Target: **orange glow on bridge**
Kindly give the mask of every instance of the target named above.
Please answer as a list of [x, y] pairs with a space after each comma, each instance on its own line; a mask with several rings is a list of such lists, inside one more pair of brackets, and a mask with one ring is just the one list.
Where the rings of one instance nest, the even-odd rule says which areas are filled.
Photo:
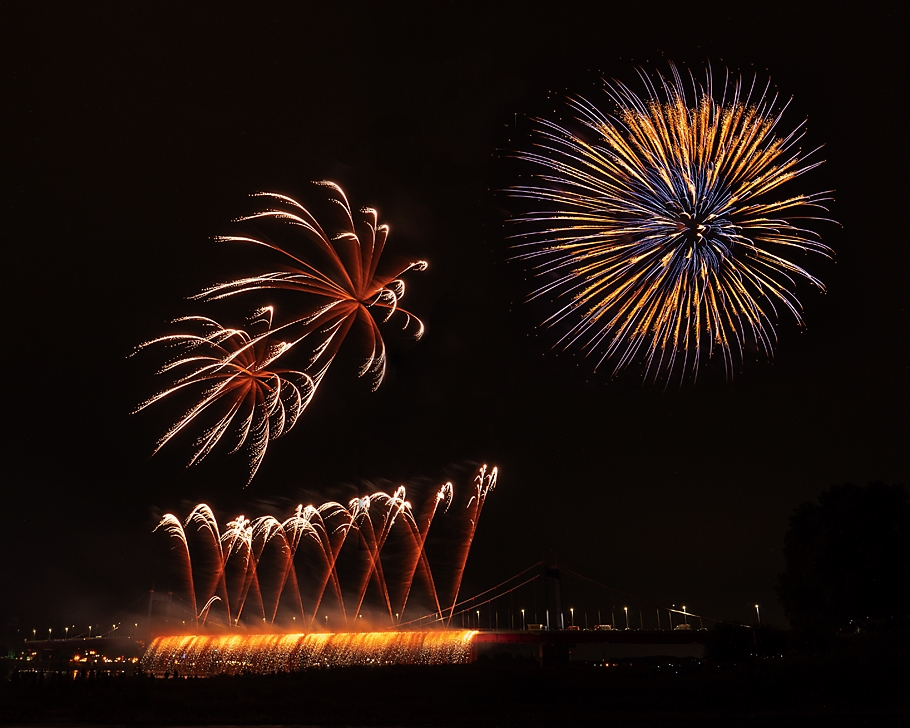
[[178, 671], [180, 675], [211, 676], [221, 674], [233, 675], [248, 672], [266, 674], [281, 671], [292, 672], [316, 667], [364, 665], [419, 664], [425, 665], [467, 663], [471, 660], [473, 636], [477, 633], [471, 630], [439, 630], [441, 631], [235, 635], [217, 636], [195, 635], [159, 637], [153, 641], [141, 661], [144, 670], [157, 674]]

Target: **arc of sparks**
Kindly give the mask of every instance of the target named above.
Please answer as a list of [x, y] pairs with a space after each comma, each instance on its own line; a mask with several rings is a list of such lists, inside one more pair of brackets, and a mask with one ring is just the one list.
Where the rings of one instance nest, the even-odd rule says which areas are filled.
[[[332, 501], [317, 507], [299, 505], [284, 522], [268, 515], [252, 519], [240, 514], [221, 529], [210, 506], [198, 503], [183, 522], [171, 513], [163, 516], [154, 530], [161, 530], [180, 541], [181, 559], [198, 626], [204, 627], [215, 609], [223, 611], [228, 629], [238, 628], [241, 619], [260, 619], [274, 625], [280, 604], [290, 598], [306, 629], [313, 629], [325, 595], [331, 586], [337, 598], [343, 622], [347, 627], [349, 614], [359, 615], [370, 584], [375, 584], [384, 610], [395, 625], [394, 602], [401, 605], [399, 614], [403, 617], [418, 570], [430, 593], [436, 620], [451, 621], [454, 606], [443, 608], [425, 548], [428, 534], [437, 512], [447, 510], [454, 497], [451, 482], [440, 487], [430, 505], [418, 522], [403, 486], [390, 493], [379, 492], [351, 500], [347, 507]], [[453, 586], [453, 599], [455, 603], [471, 545], [485, 498], [496, 485], [498, 470], [484, 467], [478, 472], [465, 514], [469, 522], [460, 545]], [[363, 545], [365, 568], [353, 592], [354, 602], [346, 606], [337, 568], [338, 557], [351, 534]], [[312, 579], [316, 587], [312, 610], [308, 615], [304, 609], [302, 582], [298, 579], [295, 559], [303, 543], [312, 543], [322, 565]], [[387, 581], [383, 550], [396, 523], [403, 523], [405, 541], [396, 550], [405, 555], [392, 565], [400, 595], [394, 597]], [[193, 550], [203, 548], [202, 563], [215, 563], [208, 580], [194, 576]], [[191, 550], [187, 532], [191, 525], [202, 537]], [[269, 559], [263, 583], [260, 567], [267, 555]]]

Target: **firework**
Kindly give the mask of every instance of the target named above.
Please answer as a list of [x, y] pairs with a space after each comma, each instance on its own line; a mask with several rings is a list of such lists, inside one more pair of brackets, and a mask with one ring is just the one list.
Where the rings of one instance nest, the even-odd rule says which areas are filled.
[[[378, 326], [397, 313], [404, 318], [403, 329], [414, 323], [416, 338], [420, 338], [424, 329], [421, 321], [398, 305], [406, 289], [401, 276], [409, 270], [426, 270], [426, 261], [415, 261], [380, 274], [379, 264], [389, 232], [388, 225], [378, 225], [377, 210], [370, 208], [361, 209], [361, 220], [356, 224], [348, 200], [339, 186], [330, 182], [320, 182], [331, 193], [330, 198], [342, 212], [340, 229], [331, 237], [308, 210], [290, 197], [270, 192], [253, 195], [275, 201], [277, 207], [240, 218], [236, 222], [267, 221], [281, 224], [279, 231], [289, 238], [286, 245], [245, 236], [222, 236], [219, 241], [254, 244], [279, 253], [285, 265], [284, 269], [222, 283], [208, 288], [195, 298], [214, 300], [248, 292], [277, 289], [305, 295], [296, 297], [302, 313], [281, 327], [293, 331], [296, 338], [290, 346], [305, 340], [312, 343], [312, 361], [307, 369], [317, 383], [321, 380], [354, 323], [360, 320], [365, 326], [368, 353], [360, 369], [360, 376], [371, 374], [374, 390], [381, 383], [386, 366], [385, 345]], [[311, 262], [300, 248], [307, 248], [322, 265]], [[371, 314], [379, 311], [379, 323]]]
[[487, 495], [495, 489], [498, 479], [498, 468], [494, 467], [490, 471], [485, 464], [479, 471], [474, 480], [475, 491], [468, 503], [468, 509], [470, 513], [470, 526], [469, 537], [462, 551], [456, 579], [456, 587], [454, 591], [448, 617], [449, 624], [454, 615], [462, 576], [465, 568], [471, 543], [473, 539]]
[[[411, 328], [418, 339], [424, 331], [421, 321], [399, 306], [405, 287], [400, 276], [409, 270], [424, 270], [428, 264], [421, 260], [380, 273], [379, 264], [390, 228], [378, 224], [376, 210], [363, 209], [357, 223], [342, 189], [331, 182], [322, 182], [336, 208], [341, 210], [339, 229], [332, 236], [304, 206], [287, 196], [269, 193], [255, 195], [275, 201], [277, 207], [241, 218], [237, 222], [260, 221], [278, 226], [270, 240], [283, 239], [281, 244], [244, 236], [227, 236], [218, 240], [258, 244], [280, 255], [284, 269], [216, 284], [193, 298], [207, 301], [276, 288], [294, 293], [295, 315], [273, 326], [274, 309], [271, 305], [256, 312], [248, 329], [226, 327], [206, 317], [196, 316], [182, 318], [173, 323], [203, 331], [166, 335], [140, 345], [140, 350], [152, 345], [176, 347], [182, 353], [158, 372], [174, 376], [172, 384], [139, 406], [136, 411], [180, 393], [197, 392], [198, 400], [159, 440], [155, 452], [185, 430], [200, 430], [189, 465], [202, 461], [221, 440], [234, 438], [233, 452], [245, 448], [250, 458], [248, 485], [260, 467], [270, 441], [288, 432], [311, 400], [353, 326], [360, 322], [367, 353], [360, 368], [360, 376], [371, 375], [374, 391], [382, 381], [386, 365], [385, 345], [378, 326], [396, 315], [403, 318], [403, 329]], [[275, 362], [295, 351], [301, 370], [278, 368]]]
[[777, 129], [786, 105], [768, 91], [727, 76], [722, 88], [716, 90], [710, 67], [702, 84], [690, 74], [687, 82], [673, 65], [670, 77], [640, 73], [647, 92], [641, 97], [622, 83], [604, 83], [612, 114], [580, 96], [569, 100], [579, 134], [554, 121], [535, 119], [533, 150], [514, 154], [539, 169], [534, 184], [510, 188], [510, 195], [530, 200], [533, 209], [517, 215], [516, 257], [528, 262], [541, 281], [531, 298], [553, 298], [558, 306], [544, 323], [561, 328], [560, 346], [578, 345], [600, 365], [610, 358], [616, 372], [642, 356], [647, 378], [697, 371], [700, 361], [719, 351], [727, 369], [751, 346], [770, 357], [774, 348], [777, 306], [787, 309], [802, 326], [801, 307], [794, 291], [796, 278], [823, 290], [822, 282], [785, 256], [798, 251], [832, 255], [815, 232], [798, 224], [824, 210], [830, 191], [807, 194], [781, 194], [781, 186], [819, 165], [797, 147], [804, 134], [804, 123], [784, 135]]
[[[497, 470], [483, 466], [474, 481], [474, 491], [463, 513], [467, 526], [453, 545], [457, 560], [444, 598], [451, 597], [444, 610], [426, 551], [427, 536], [438, 510], [448, 510], [453, 498], [452, 483], [443, 484], [423, 514], [416, 514], [402, 486], [391, 494], [380, 492], [351, 500], [346, 506], [332, 501], [317, 507], [300, 505], [284, 522], [268, 515], [252, 519], [240, 514], [221, 529], [210, 507], [199, 503], [183, 522], [172, 514], [164, 515], [157, 527], [178, 541], [192, 617], [199, 626], [238, 627], [243, 619], [246, 626], [274, 625], [281, 605], [286, 618], [291, 614], [295, 626], [311, 629], [327, 626], [321, 622], [331, 613], [335, 624], [358, 628], [370, 586], [374, 595], [370, 612], [381, 625], [390, 626], [426, 621], [440, 628], [451, 621], [470, 548], [487, 494], [496, 486]], [[433, 616], [405, 617], [414, 584], [418, 578], [424, 588], [422, 603], [431, 608]], [[344, 561], [347, 590], [342, 590], [338, 561]], [[394, 542], [391, 555], [386, 556], [388, 541]], [[325, 598], [335, 602], [325, 606]]]
[[185, 429], [201, 422], [202, 434], [195, 439], [191, 465], [204, 459], [218, 443], [227, 437], [234, 439], [233, 452], [246, 447], [250, 454], [249, 483], [257, 472], [270, 441], [292, 429], [299, 415], [309, 403], [317, 385], [312, 377], [304, 372], [273, 367], [274, 362], [288, 347], [288, 343], [272, 341], [271, 310], [265, 309], [254, 323], [266, 327], [264, 332], [253, 335], [242, 329], [225, 328], [211, 319], [199, 316], [182, 318], [175, 322], [185, 326], [199, 328], [202, 332], [169, 335], [147, 342], [138, 348], [162, 343], [177, 348], [181, 353], [158, 372], [173, 375], [175, 380], [171, 385], [140, 405], [136, 411], [184, 390], [199, 394], [196, 403], [159, 440], [155, 452]]

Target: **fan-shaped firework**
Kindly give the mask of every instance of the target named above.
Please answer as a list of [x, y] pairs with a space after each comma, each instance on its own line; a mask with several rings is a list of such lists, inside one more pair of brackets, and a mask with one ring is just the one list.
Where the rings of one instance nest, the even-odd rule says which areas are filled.
[[140, 348], [155, 344], [166, 344], [181, 349], [181, 354], [162, 368], [159, 373], [172, 373], [177, 377], [172, 385], [140, 405], [137, 411], [180, 391], [191, 390], [200, 394], [198, 401], [159, 440], [155, 452], [186, 428], [203, 423], [203, 433], [195, 440], [195, 451], [189, 464], [199, 462], [227, 435], [234, 434], [234, 453], [246, 445], [251, 454], [250, 481], [258, 470], [270, 440], [278, 437], [292, 428], [301, 412], [308, 404], [315, 390], [314, 379], [304, 372], [272, 368], [273, 361], [284, 352], [288, 344], [271, 342], [271, 310], [265, 310], [257, 323], [265, 324], [265, 332], [254, 337], [244, 330], [225, 328], [213, 320], [203, 317], [187, 317], [174, 322], [201, 328], [202, 333], [178, 334], [165, 336], [143, 344]]
[[[374, 389], [380, 385], [385, 369], [385, 346], [378, 325], [398, 313], [404, 317], [404, 329], [414, 322], [418, 339], [424, 330], [421, 321], [398, 306], [405, 289], [400, 276], [409, 269], [424, 270], [427, 263], [419, 261], [379, 273], [379, 264], [388, 234], [388, 226], [377, 224], [377, 211], [365, 208], [358, 226], [342, 189], [333, 183], [322, 182], [331, 192], [330, 199], [341, 211], [341, 230], [331, 238], [310, 211], [288, 196], [269, 193], [257, 194], [279, 202], [280, 206], [238, 220], [280, 222], [278, 232], [287, 236], [283, 244], [244, 236], [228, 236], [219, 240], [253, 243], [279, 253], [286, 264], [284, 269], [214, 285], [194, 298], [211, 300], [268, 289], [282, 289], [296, 293], [297, 314], [279, 325], [272, 327], [272, 307], [263, 308], [255, 325], [265, 323], [265, 331], [254, 335], [241, 329], [226, 328], [206, 317], [188, 317], [174, 322], [204, 328], [204, 332], [164, 336], [142, 345], [165, 344], [180, 348], [183, 354], [160, 371], [178, 374], [175, 383], [141, 405], [139, 409], [193, 387], [202, 393], [198, 402], [160, 439], [156, 451], [186, 428], [204, 422], [190, 465], [200, 461], [231, 431], [236, 437], [234, 452], [247, 445], [251, 455], [250, 481], [258, 470], [269, 441], [290, 430], [314, 394], [352, 327], [358, 321], [364, 324], [367, 353], [359, 375], [372, 374]], [[274, 369], [277, 359], [296, 349], [303, 370]], [[379, 323], [370, 313], [376, 310], [382, 311]]]
[[580, 96], [568, 101], [582, 131], [578, 134], [553, 121], [536, 119], [533, 150], [514, 154], [542, 169], [535, 184], [510, 188], [511, 195], [531, 200], [534, 208], [513, 218], [520, 224], [516, 257], [528, 261], [542, 281], [532, 297], [555, 297], [559, 307], [545, 322], [562, 328], [561, 345], [578, 344], [601, 365], [609, 357], [618, 371], [641, 354], [654, 377], [697, 369], [701, 358], [719, 348], [728, 371], [747, 345], [772, 354], [775, 336], [772, 320], [778, 302], [802, 324], [799, 303], [792, 289], [797, 277], [823, 289], [822, 282], [784, 256], [789, 251], [832, 253], [813, 232], [794, 221], [813, 218], [812, 209], [824, 209], [829, 192], [781, 195], [779, 187], [820, 164], [807, 162], [797, 145], [803, 136], [803, 123], [785, 135], [776, 131], [785, 106], [770, 92], [728, 77], [720, 90], [715, 88], [710, 67], [702, 85], [692, 75], [687, 83], [673, 65], [671, 77], [640, 75], [648, 91], [641, 97], [621, 82], [604, 84], [614, 110], [609, 114]]
[[[315, 381], [320, 381], [353, 324], [359, 320], [366, 324], [369, 354], [361, 368], [361, 375], [372, 373], [374, 389], [380, 384], [385, 370], [385, 346], [376, 321], [369, 309], [381, 309], [383, 323], [396, 313], [403, 314], [405, 329], [413, 320], [417, 327], [416, 338], [423, 334], [423, 326], [419, 319], [398, 306], [405, 288], [400, 276], [411, 269], [425, 270], [428, 263], [419, 260], [380, 274], [378, 268], [389, 231], [388, 225], [377, 225], [377, 210], [364, 207], [360, 226], [356, 225], [348, 201], [340, 187], [331, 182], [321, 182], [335, 194], [330, 198], [343, 210], [341, 230], [331, 238], [310, 211], [288, 196], [271, 193], [257, 195], [277, 201], [282, 206], [237, 219], [238, 221], [267, 220], [283, 223], [284, 233], [293, 233], [288, 246], [247, 236], [224, 236], [218, 240], [251, 243], [265, 247], [282, 255], [287, 267], [283, 270], [242, 278], [213, 286], [196, 297], [211, 300], [262, 289], [281, 289], [308, 295], [300, 308], [304, 312], [281, 328], [292, 328], [297, 342], [315, 336], [312, 364], [309, 368]], [[306, 253], [296, 249], [305, 241], [313, 243], [312, 252], [326, 264], [323, 268], [306, 259]]]

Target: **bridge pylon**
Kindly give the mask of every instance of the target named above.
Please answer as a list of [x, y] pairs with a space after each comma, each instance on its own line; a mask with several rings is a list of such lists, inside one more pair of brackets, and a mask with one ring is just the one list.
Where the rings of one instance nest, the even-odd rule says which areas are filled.
[[[565, 629], [565, 623], [562, 606], [561, 595], [561, 571], [558, 565], [541, 562], [541, 582], [543, 586], [543, 601], [546, 619], [545, 623], [547, 630], [556, 629]], [[553, 608], [551, 613], [551, 603]]]

